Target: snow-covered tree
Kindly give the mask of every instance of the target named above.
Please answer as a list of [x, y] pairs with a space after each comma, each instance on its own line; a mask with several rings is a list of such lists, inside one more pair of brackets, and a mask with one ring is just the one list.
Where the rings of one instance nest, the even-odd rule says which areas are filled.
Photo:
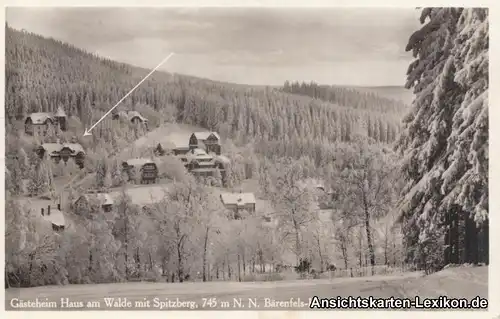
[[[407, 87], [414, 89], [415, 97], [411, 111], [405, 119], [405, 128], [396, 147], [404, 156], [402, 171], [407, 182], [400, 205], [409, 260], [419, 262], [423, 266], [439, 267], [448, 262], [458, 262], [458, 239], [445, 231], [451, 227], [458, 227], [459, 220], [469, 213], [476, 213], [477, 220], [483, 220], [487, 213], [487, 172], [487, 160], [488, 130], [487, 126], [488, 48], [488, 24], [487, 9], [438, 8], [424, 8], [421, 14], [421, 22], [426, 24], [411, 36], [406, 50], [413, 51], [415, 58], [408, 70]], [[452, 256], [434, 256], [432, 260], [426, 260], [427, 252], [434, 252], [444, 244], [443, 239], [448, 239], [447, 252]]]

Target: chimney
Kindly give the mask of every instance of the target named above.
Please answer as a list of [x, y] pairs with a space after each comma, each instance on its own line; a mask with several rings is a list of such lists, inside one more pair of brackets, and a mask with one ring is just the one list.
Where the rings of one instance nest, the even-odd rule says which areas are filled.
[[50, 216], [50, 205], [48, 205], [47, 214], [47, 216]]
[[41, 208], [41, 215], [44, 216], [44, 208]]
[[61, 208], [61, 204], [59, 202], [57, 205], [57, 208], [60, 212]]

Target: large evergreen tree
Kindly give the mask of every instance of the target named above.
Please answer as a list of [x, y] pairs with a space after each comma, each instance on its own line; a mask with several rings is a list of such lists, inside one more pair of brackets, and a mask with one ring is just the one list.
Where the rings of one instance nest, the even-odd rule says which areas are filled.
[[409, 260], [420, 263], [423, 267], [462, 262], [459, 257], [460, 243], [458, 230], [461, 220], [474, 213], [482, 220], [487, 216], [487, 194], [488, 190], [487, 175], [487, 152], [488, 138], [486, 97], [488, 84], [488, 32], [487, 11], [483, 9], [439, 8], [424, 8], [421, 14], [422, 28], [411, 36], [406, 49], [412, 51], [416, 59], [409, 66], [407, 87], [413, 88], [416, 96], [411, 111], [405, 119], [405, 128], [396, 147], [404, 156], [402, 170], [407, 182], [401, 207]]

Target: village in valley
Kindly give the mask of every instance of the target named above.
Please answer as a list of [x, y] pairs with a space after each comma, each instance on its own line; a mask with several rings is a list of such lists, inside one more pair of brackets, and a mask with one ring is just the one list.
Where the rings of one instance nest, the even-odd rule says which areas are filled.
[[[173, 141], [168, 139], [163, 143], [158, 143], [153, 151], [154, 156], [130, 158], [122, 162], [121, 172], [125, 180], [129, 185], [129, 193], [134, 204], [140, 205], [145, 210], [148, 205], [163, 200], [168, 182], [159, 177], [163, 174], [160, 170], [162, 157], [170, 155], [179, 160], [191, 175], [208, 179], [209, 186], [216, 186], [218, 178], [221, 189], [225, 190], [219, 193], [219, 198], [225, 208], [233, 213], [233, 218], [239, 219], [242, 211], [254, 213], [256, 209], [256, 198], [254, 192], [232, 192], [226, 188], [227, 184], [226, 170], [231, 164], [230, 160], [222, 154], [221, 138], [217, 132], [202, 131], [184, 135], [184, 140], [177, 135]], [[115, 201], [120, 195], [120, 191], [115, 189], [100, 190], [90, 189], [86, 193], [79, 196], [70, 203], [65, 202], [69, 199], [65, 195], [63, 188], [61, 194], [52, 200], [34, 200], [33, 210], [39, 210], [44, 219], [51, 224], [55, 231], [64, 231], [68, 218], [68, 212], [61, 209], [61, 205], [65, 207], [71, 207], [77, 215], [80, 207], [87, 207], [89, 201], [95, 201], [104, 212], [112, 211]], [[68, 143], [61, 143], [57, 138], [56, 141], [43, 143], [34, 150], [41, 159], [48, 159], [57, 164], [62, 160], [65, 166], [69, 160], [73, 161], [80, 170], [85, 168], [85, 151], [82, 145], [76, 142]], [[65, 132], [67, 117], [64, 109], [60, 106], [55, 114], [47, 113], [30, 113], [25, 120], [25, 134], [38, 140], [46, 137], [49, 132]], [[118, 121], [122, 118], [135, 126], [141, 126], [147, 130], [148, 120], [137, 111], [113, 112], [112, 119]], [[155, 184], [149, 190], [153, 192], [153, 196], [142, 196], [145, 192], [134, 192], [134, 188], [141, 184]], [[266, 221], [270, 222], [269, 211], [264, 217]]]
[[[5, 199], [5, 285], [9, 298], [70, 295], [77, 299], [99, 298], [109, 293], [142, 300], [145, 294], [173, 298], [176, 293], [195, 299], [205, 295], [226, 298], [251, 296], [283, 298], [313, 295], [433, 296], [436, 291], [454, 292], [458, 277], [470, 275], [464, 295], [487, 297], [489, 253], [488, 133], [488, 10], [465, 8], [420, 8], [420, 20], [412, 10], [376, 11], [356, 9], [345, 15], [342, 10], [289, 11], [282, 9], [217, 9], [206, 15], [195, 10], [123, 9], [53, 9], [52, 16], [34, 9], [11, 9], [11, 19], [19, 25], [5, 24]], [[123, 50], [136, 28], [122, 29], [129, 18], [163, 41], [190, 46], [184, 51], [144, 49], [142, 44]], [[70, 20], [75, 34], [65, 39], [24, 29], [23, 10], [54, 27], [61, 16], [57, 30]], [[113, 48], [123, 56], [101, 54], [94, 40]], [[394, 27], [380, 26], [367, 17], [381, 19], [385, 13]], [[336, 39], [340, 27], [330, 22], [343, 23], [352, 35]], [[171, 29], [148, 29], [155, 18], [159, 25], [174, 21]], [[386, 70], [386, 64], [395, 67], [382, 82], [376, 70]], [[307, 40], [307, 50], [295, 50], [301, 40]], [[152, 69], [151, 62], [161, 56], [164, 63]], [[316, 78], [327, 85], [301, 79]], [[213, 27], [194, 31], [199, 24]], [[233, 48], [241, 46], [248, 56]]]

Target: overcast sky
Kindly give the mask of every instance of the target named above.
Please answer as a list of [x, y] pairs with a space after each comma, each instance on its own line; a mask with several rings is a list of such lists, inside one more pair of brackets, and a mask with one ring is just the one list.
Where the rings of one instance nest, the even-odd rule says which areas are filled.
[[410, 34], [419, 27], [417, 10], [410, 8], [356, 8], [287, 9], [281, 8], [130, 8], [7, 8], [6, 18], [9, 25], [17, 29], [23, 29], [68, 42], [92, 52], [120, 61], [152, 69], [171, 52], [177, 53], [161, 68], [167, 71], [231, 82], [251, 84], [280, 85], [286, 80], [313, 81], [324, 84], [375, 86], [392, 85], [403, 86], [406, 70], [412, 58], [410, 53], [403, 52]]

